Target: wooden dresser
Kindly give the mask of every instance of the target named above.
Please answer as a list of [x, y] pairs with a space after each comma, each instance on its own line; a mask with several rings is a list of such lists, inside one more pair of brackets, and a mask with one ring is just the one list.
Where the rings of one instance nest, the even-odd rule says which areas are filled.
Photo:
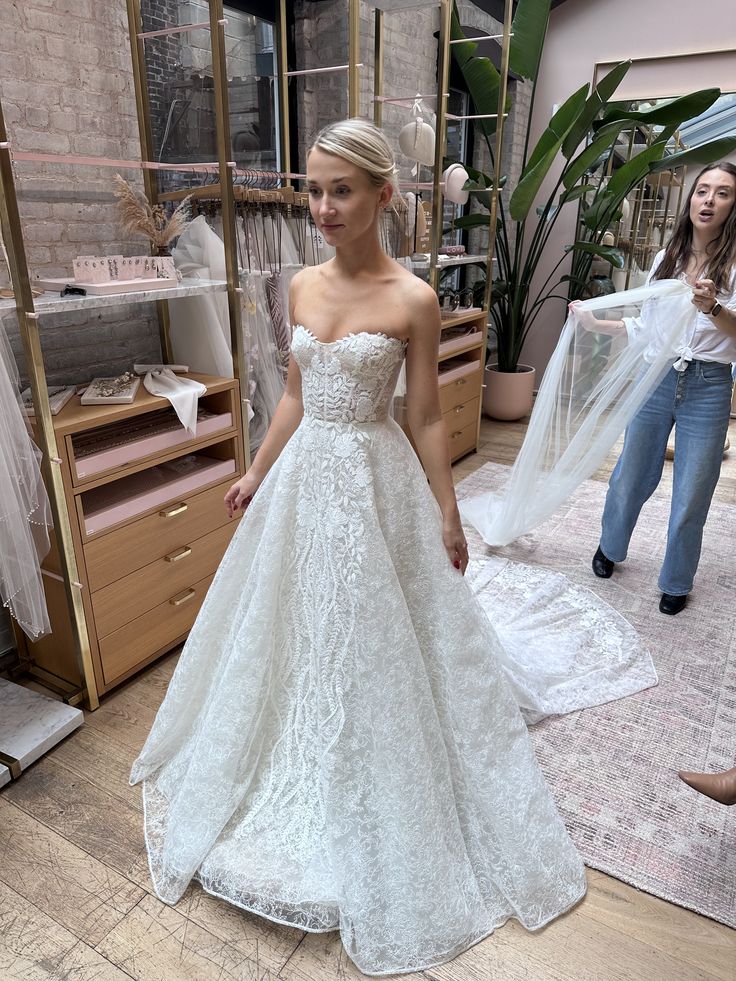
[[[486, 323], [488, 314], [483, 311], [478, 310], [442, 320], [442, 331], [438, 356], [438, 377], [440, 404], [446, 427], [451, 459], [453, 463], [469, 453], [477, 451], [480, 428], [482, 385], [487, 332]], [[395, 400], [396, 417], [414, 446], [408, 425], [405, 397]]]
[[481, 412], [481, 400], [487, 331], [486, 326], [488, 315], [484, 311], [476, 310], [459, 316], [442, 319], [443, 327], [438, 356], [438, 371], [440, 403], [447, 430], [452, 463], [478, 448]]
[[[222, 500], [228, 487], [244, 473], [238, 381], [191, 374], [208, 388], [199, 400], [200, 416], [194, 438], [178, 423], [167, 400], [148, 394], [141, 384], [133, 404], [81, 406], [78, 395], [53, 418], [71, 526], [98, 693], [102, 695], [185, 639], [237, 524], [237, 517], [229, 520]], [[25, 649], [39, 667], [73, 684], [81, 684], [73, 649], [70, 623], [56, 549], [44, 561], [46, 593], [53, 633]]]

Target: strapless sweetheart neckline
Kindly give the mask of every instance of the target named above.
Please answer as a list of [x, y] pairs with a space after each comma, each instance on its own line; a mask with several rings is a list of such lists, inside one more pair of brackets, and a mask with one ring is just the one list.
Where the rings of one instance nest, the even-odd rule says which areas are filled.
[[303, 324], [294, 324], [294, 331], [300, 329], [319, 345], [328, 347], [362, 335], [379, 337], [389, 341], [393, 341], [405, 346], [409, 341], [388, 334], [381, 331], [375, 331], [363, 330], [351, 332], [344, 336], [331, 341], [323, 341], [316, 337], [312, 331]]

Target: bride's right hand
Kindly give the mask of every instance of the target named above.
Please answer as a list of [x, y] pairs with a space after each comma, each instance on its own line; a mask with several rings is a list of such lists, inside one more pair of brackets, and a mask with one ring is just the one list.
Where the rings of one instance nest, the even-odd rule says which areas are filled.
[[257, 477], [250, 471], [230, 487], [225, 496], [224, 502], [228, 512], [228, 516], [232, 518], [235, 512], [241, 508], [245, 511], [260, 485], [263, 479]]

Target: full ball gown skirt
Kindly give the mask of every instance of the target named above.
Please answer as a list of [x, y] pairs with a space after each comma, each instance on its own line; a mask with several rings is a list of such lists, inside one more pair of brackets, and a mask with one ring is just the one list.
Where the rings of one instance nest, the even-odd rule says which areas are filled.
[[159, 898], [173, 905], [195, 877], [207, 891], [265, 917], [309, 931], [340, 930], [345, 950], [367, 975], [416, 971], [453, 958], [513, 916], [529, 929], [537, 929], [575, 904], [585, 892], [584, 867], [559, 817], [533, 753], [524, 721], [501, 668], [499, 639], [461, 574], [452, 568], [442, 543], [440, 512], [407, 437], [387, 413], [405, 351], [402, 341], [365, 331], [325, 344], [297, 326], [291, 347], [303, 377], [304, 419], [258, 490], [228, 548], [194, 626], [130, 781], [144, 781], [145, 829], [152, 878]]

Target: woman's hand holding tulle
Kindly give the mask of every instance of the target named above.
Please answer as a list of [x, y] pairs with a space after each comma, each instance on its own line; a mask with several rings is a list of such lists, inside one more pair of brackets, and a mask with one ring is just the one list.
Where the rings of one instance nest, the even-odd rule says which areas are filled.
[[577, 300], [568, 304], [568, 309], [570, 313], [575, 315], [579, 324], [587, 331], [592, 332], [599, 332], [600, 328], [600, 322], [590, 310], [581, 307], [581, 301]]
[[230, 487], [225, 496], [224, 501], [229, 517], [233, 516], [235, 512], [242, 508], [245, 511], [256, 492], [262, 480], [250, 471]]
[[692, 302], [696, 307], [700, 311], [708, 314], [713, 307], [717, 299], [715, 283], [709, 279], [698, 279], [692, 284], [693, 290]]

